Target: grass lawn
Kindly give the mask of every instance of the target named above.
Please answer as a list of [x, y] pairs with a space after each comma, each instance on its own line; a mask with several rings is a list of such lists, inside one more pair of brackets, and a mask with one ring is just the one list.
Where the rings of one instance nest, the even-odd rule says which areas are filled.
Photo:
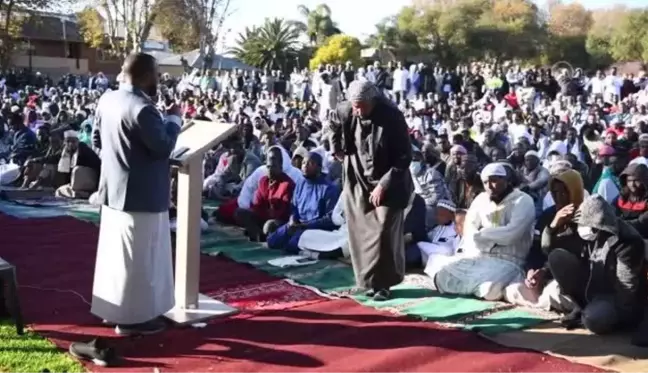
[[84, 372], [83, 366], [71, 357], [61, 351], [53, 344], [35, 333], [28, 331], [22, 336], [17, 335], [15, 327], [10, 321], [0, 321], [0, 372], [40, 372], [46, 368], [51, 372]]

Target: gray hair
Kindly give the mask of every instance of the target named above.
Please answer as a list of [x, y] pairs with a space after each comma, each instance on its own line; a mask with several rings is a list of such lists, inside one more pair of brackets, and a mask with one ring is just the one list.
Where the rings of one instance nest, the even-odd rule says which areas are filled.
[[347, 92], [347, 97], [349, 101], [356, 102], [367, 102], [373, 100], [379, 96], [379, 92], [377, 87], [370, 81], [361, 79], [362, 80], [354, 80], [349, 86]]

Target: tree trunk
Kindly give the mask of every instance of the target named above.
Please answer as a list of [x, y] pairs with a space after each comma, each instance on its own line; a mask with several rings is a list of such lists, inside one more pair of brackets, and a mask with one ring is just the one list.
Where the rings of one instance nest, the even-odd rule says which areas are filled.
[[8, 3], [4, 12], [5, 19], [3, 24], [2, 37], [0, 49], [0, 65], [3, 72], [8, 68], [11, 62], [11, 55], [14, 50], [16, 45], [16, 41], [13, 35], [11, 35], [10, 31], [12, 19], [12, 13], [15, 2], [15, 0], [10, 0]]

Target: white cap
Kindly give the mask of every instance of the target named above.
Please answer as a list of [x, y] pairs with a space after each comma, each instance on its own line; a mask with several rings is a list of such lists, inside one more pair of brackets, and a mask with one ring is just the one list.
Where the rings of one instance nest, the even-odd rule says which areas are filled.
[[65, 131], [64, 134], [63, 133], [65, 139], [72, 138], [78, 138], [78, 134], [77, 131], [71, 130], [67, 130], [69, 131]]
[[506, 177], [507, 173], [505, 167], [500, 163], [491, 163], [487, 165], [486, 165], [481, 172], [481, 176], [482, 180], [489, 180], [487, 179], [493, 176]]

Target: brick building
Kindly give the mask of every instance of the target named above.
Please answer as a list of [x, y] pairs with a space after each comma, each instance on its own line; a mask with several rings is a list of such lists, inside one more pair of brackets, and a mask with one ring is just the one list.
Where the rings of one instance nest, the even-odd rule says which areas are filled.
[[27, 68], [55, 76], [59, 76], [67, 73], [82, 74], [101, 71], [110, 75], [117, 74], [121, 65], [120, 61], [106, 56], [100, 51], [90, 47], [83, 42], [77, 21], [73, 15], [67, 15], [52, 13], [37, 13], [23, 24], [23, 42], [12, 57], [13, 66]]

